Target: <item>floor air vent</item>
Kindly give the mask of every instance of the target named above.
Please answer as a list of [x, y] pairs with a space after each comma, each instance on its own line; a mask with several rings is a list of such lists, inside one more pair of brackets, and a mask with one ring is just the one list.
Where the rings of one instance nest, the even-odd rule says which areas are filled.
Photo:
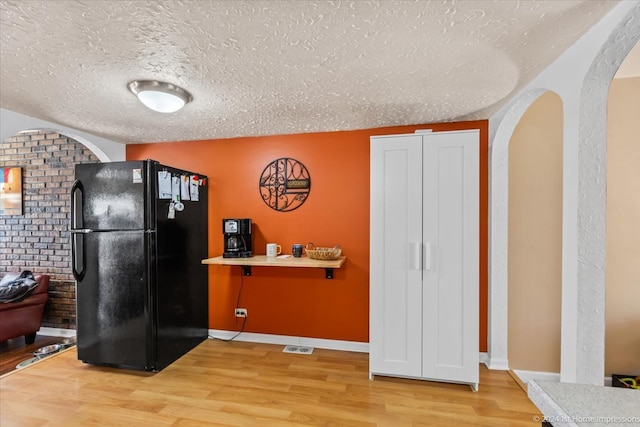
[[292, 345], [288, 345], [284, 347], [283, 352], [287, 353], [306, 354], [312, 354], [314, 349], [313, 347], [300, 346]]

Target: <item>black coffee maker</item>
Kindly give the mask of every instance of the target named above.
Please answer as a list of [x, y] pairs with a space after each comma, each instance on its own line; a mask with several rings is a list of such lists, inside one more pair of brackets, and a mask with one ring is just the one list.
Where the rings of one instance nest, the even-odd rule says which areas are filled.
[[223, 219], [222, 224], [224, 240], [224, 247], [223, 258], [241, 258], [252, 257], [252, 243], [251, 218], [243, 218], [241, 219]]

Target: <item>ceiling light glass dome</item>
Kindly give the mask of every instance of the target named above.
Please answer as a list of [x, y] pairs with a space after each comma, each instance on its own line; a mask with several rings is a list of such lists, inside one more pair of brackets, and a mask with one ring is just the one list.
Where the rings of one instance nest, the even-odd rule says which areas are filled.
[[146, 80], [144, 81], [133, 81], [128, 83], [128, 87], [131, 92], [135, 94], [142, 103], [149, 108], [155, 111], [163, 113], [172, 113], [178, 111], [193, 99], [192, 95], [185, 90], [172, 84], [153, 80]]

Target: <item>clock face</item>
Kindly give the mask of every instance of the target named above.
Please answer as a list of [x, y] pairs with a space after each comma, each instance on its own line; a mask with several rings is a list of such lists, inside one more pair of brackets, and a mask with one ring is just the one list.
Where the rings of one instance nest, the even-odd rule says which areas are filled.
[[287, 158], [279, 158], [269, 163], [263, 171], [260, 177], [259, 188], [262, 199], [269, 207], [275, 210], [284, 212], [294, 210], [301, 206], [307, 199], [310, 192], [311, 181], [309, 172], [303, 164], [295, 159]]

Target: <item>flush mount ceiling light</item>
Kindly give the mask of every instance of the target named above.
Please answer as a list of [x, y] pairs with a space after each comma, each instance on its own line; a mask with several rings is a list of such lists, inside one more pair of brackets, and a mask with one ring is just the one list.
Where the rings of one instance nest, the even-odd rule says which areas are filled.
[[128, 87], [131, 92], [135, 94], [142, 103], [149, 108], [155, 111], [163, 113], [172, 113], [181, 109], [184, 105], [193, 100], [192, 95], [185, 90], [172, 84], [153, 80], [148, 80], [144, 81], [133, 81], [128, 83]]

